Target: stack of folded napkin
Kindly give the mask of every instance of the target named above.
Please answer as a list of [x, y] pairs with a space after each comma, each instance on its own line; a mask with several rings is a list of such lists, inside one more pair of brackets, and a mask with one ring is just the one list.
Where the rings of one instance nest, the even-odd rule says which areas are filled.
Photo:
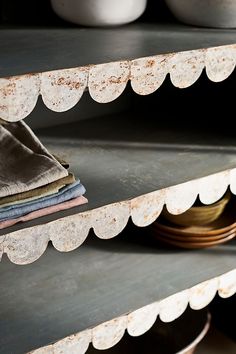
[[18, 123], [0, 124], [0, 229], [8, 227], [20, 222], [27, 221], [80, 205], [84, 204], [88, 201], [83, 196], [85, 189], [78, 179], [76, 182], [74, 177], [64, 166], [63, 162], [60, 163], [55, 157], [51, 155], [27, 125], [23, 122], [16, 122]]

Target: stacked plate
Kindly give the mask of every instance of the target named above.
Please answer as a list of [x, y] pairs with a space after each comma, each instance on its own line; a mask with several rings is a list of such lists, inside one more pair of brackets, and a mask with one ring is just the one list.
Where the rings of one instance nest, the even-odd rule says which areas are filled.
[[[222, 213], [215, 219], [209, 223], [205, 223], [201, 226], [198, 221], [194, 225], [194, 218], [191, 225], [191, 219], [187, 220], [185, 217], [185, 226], [178, 222], [175, 223], [170, 221], [166, 211], [163, 214], [151, 227], [152, 236], [161, 241], [178, 247], [191, 249], [198, 248], [205, 248], [221, 244], [233, 239], [236, 235], [236, 201], [231, 201], [222, 211]], [[200, 206], [195, 208], [200, 208], [199, 212], [201, 213], [201, 208], [205, 208]], [[213, 210], [216, 205], [212, 205]], [[175, 218], [179, 218], [176, 215]]]

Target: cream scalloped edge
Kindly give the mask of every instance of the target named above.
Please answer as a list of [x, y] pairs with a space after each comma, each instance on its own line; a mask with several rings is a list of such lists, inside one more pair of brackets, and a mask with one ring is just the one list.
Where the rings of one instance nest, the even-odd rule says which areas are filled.
[[140, 95], [147, 95], [152, 93], [160, 87], [169, 73], [174, 86], [181, 88], [185, 88], [190, 86], [196, 82], [201, 75], [202, 71], [205, 69], [209, 79], [215, 82], [219, 82], [224, 80], [230, 76], [234, 69], [236, 64], [236, 44], [205, 49], [188, 51], [154, 56], [128, 61], [122, 61], [76, 68], [59, 70], [35, 74], [31, 74], [6, 78], [0, 78], [0, 117], [6, 121], [13, 122], [23, 119], [29, 115], [33, 110], [40, 94], [46, 106], [50, 109], [57, 112], [61, 112], [69, 110], [78, 103], [87, 87], [92, 98], [99, 103], [107, 103], [112, 101], [119, 97], [125, 89], [128, 81], [130, 80], [133, 90]]
[[122, 338], [126, 330], [132, 336], [140, 336], [149, 331], [156, 321], [158, 316], [164, 322], [172, 322], [184, 313], [188, 305], [195, 310], [199, 310], [204, 308], [209, 305], [217, 293], [223, 298], [228, 298], [232, 296], [236, 293], [236, 269], [225, 274], [199, 284], [189, 289], [180, 292], [161, 301], [153, 303], [135, 311], [97, 326], [97, 327], [75, 334], [50, 345], [30, 352], [30, 354], [85, 354], [91, 342], [95, 348], [101, 350], [106, 350], [116, 345]]
[[175, 214], [181, 214], [190, 208], [194, 203], [198, 195], [203, 204], [212, 204], [221, 198], [224, 194], [229, 186], [233, 194], [236, 194], [236, 168], [205, 177], [153, 192], [133, 199], [112, 204], [88, 211], [77, 214], [52, 221], [48, 223], [31, 227], [0, 236], [0, 259], [5, 252], [11, 261], [16, 264], [22, 265], [29, 264], [37, 260], [45, 251], [50, 240], [54, 247], [61, 252], [68, 252], [74, 250], [83, 244], [89, 233], [90, 229], [93, 229], [96, 235], [102, 239], [110, 239], [120, 234], [127, 224], [130, 217], [135, 225], [141, 227], [145, 227], [150, 225], [157, 219], [165, 205], [170, 213]]

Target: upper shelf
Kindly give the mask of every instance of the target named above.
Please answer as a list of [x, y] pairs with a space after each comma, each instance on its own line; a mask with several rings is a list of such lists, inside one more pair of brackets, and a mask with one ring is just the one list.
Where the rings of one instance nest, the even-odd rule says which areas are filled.
[[68, 68], [72, 68], [94, 64], [99, 64], [125, 60], [129, 60], [156, 55], [180, 52], [213, 47], [232, 44], [236, 44], [236, 30], [221, 30], [196, 28], [182, 25], [170, 25], [137, 23], [117, 28], [104, 29], [82, 28], [26, 28], [14, 28], [0, 29], [0, 46], [1, 50], [0, 63], [0, 77], [42, 72]]
[[174, 87], [187, 88], [197, 81], [204, 68], [210, 80], [217, 82], [225, 80], [234, 70], [236, 62], [236, 30], [217, 30], [201, 29], [179, 25], [137, 24], [126, 26], [114, 29], [81, 29], [77, 28], [51, 29], [0, 29], [0, 36], [1, 55], [0, 60], [0, 113], [0, 118], [10, 121], [17, 121], [23, 119], [31, 113], [35, 106], [39, 95], [41, 95], [46, 106], [53, 111], [62, 112], [70, 109], [78, 103], [85, 89], [88, 88], [92, 98], [99, 103], [107, 103], [113, 101], [122, 94], [129, 80], [134, 91], [141, 95], [147, 95], [152, 93], [160, 87], [169, 73]]

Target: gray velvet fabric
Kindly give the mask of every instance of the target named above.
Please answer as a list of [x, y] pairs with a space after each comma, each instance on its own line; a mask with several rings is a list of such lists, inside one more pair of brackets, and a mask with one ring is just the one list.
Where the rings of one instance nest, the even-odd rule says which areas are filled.
[[31, 130], [23, 121], [15, 123], [0, 125], [0, 198], [28, 191], [45, 185], [53, 182], [68, 175], [68, 171], [48, 152]]

